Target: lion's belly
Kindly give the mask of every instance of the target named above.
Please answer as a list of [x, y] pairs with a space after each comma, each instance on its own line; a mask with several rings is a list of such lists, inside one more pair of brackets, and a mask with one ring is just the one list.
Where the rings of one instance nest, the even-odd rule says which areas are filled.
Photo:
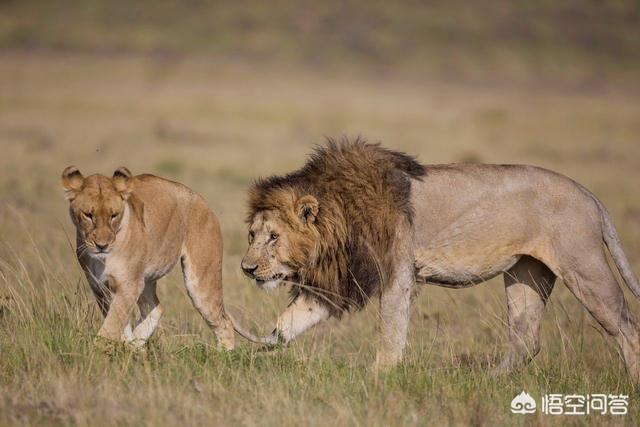
[[486, 281], [511, 268], [518, 260], [520, 256], [527, 253], [527, 241], [520, 236], [504, 232], [505, 228], [495, 226], [488, 217], [479, 223], [474, 221], [460, 223], [455, 222], [436, 233], [427, 233], [424, 227], [422, 235], [416, 235], [415, 248], [415, 269], [417, 281], [439, 284], [443, 286], [458, 287], [466, 287]]
[[510, 269], [519, 259], [520, 255], [511, 255], [505, 252], [499, 253], [486, 251], [467, 251], [433, 250], [423, 250], [417, 249], [415, 259], [415, 273], [417, 281], [448, 287], [460, 288], [472, 286], [490, 279]]
[[415, 214], [413, 224], [416, 279], [420, 281], [455, 287], [471, 286], [489, 279], [511, 268], [522, 255], [530, 255], [537, 245], [537, 236], [543, 235], [539, 212], [544, 200], [537, 196], [537, 186], [521, 177], [529, 169], [518, 167], [505, 167], [452, 165], [445, 167], [432, 167], [423, 182], [415, 180], [412, 184], [412, 202]]

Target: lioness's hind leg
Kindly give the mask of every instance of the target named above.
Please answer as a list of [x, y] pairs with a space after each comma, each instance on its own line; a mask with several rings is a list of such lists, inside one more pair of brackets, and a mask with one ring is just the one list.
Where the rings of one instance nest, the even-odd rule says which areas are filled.
[[523, 256], [513, 267], [504, 274], [508, 313], [508, 330], [511, 348], [501, 363], [496, 369], [496, 373], [508, 373], [528, 363], [540, 351], [539, 334], [541, 321], [546, 303], [552, 291], [556, 276], [545, 264], [529, 256]]
[[143, 346], [152, 335], [159, 323], [161, 317], [163, 313], [163, 309], [157, 296], [156, 291], [156, 280], [151, 281], [145, 281], [145, 287], [138, 300], [138, 306], [140, 311], [141, 321], [138, 323], [133, 332], [133, 344], [139, 346]]
[[230, 350], [234, 348], [234, 331], [233, 326], [225, 311], [223, 303], [222, 272], [222, 239], [219, 226], [213, 215], [209, 214], [203, 224], [199, 224], [195, 229], [190, 229], [185, 240], [185, 245], [181, 261], [184, 279], [188, 294], [193, 304], [216, 335], [219, 345], [225, 349]]
[[569, 289], [610, 336], [615, 338], [621, 349], [627, 370], [634, 381], [640, 382], [640, 340], [638, 324], [630, 310], [628, 305], [613, 273], [606, 260], [603, 250], [593, 252], [589, 258], [580, 260], [581, 264], [576, 271], [563, 272], [563, 280]]

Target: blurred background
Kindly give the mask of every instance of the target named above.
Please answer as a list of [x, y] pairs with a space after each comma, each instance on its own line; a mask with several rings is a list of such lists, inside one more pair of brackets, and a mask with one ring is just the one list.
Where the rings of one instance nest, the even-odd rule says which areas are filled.
[[183, 181], [205, 194], [231, 230], [240, 226], [243, 190], [256, 177], [286, 171], [301, 164], [312, 146], [322, 143], [325, 136], [356, 135], [418, 155], [423, 163], [467, 161], [532, 163], [554, 168], [584, 182], [610, 204], [621, 198], [629, 199], [619, 209], [635, 211], [638, 202], [633, 191], [639, 159], [640, 7], [637, 1], [504, 1], [500, 0], [372, 2], [220, 1], [18, 1], [4, 0], [0, 2], [0, 133], [3, 201], [14, 208], [44, 209], [31, 200], [32, 195], [44, 196], [65, 223], [62, 201], [52, 197], [58, 190], [57, 174], [68, 164], [75, 163], [86, 173], [106, 173], [123, 163], [135, 172], [152, 172]]
[[[73, 255], [73, 231], [59, 180], [62, 169], [74, 163], [86, 174], [110, 174], [122, 164], [136, 173], [149, 172], [182, 182], [202, 194], [221, 219], [225, 240], [224, 278], [227, 306], [247, 323], [265, 332], [287, 301], [285, 290], [267, 297], [242, 276], [238, 265], [246, 246], [245, 191], [254, 178], [299, 168], [312, 148], [329, 136], [356, 136], [416, 155], [424, 164], [454, 162], [527, 163], [550, 168], [574, 178], [596, 193], [610, 210], [636, 272], [640, 271], [640, 8], [638, 0], [441, 1], [242, 1], [0, 0], [0, 261], [0, 314], [9, 312], [17, 297], [49, 296], [61, 305], [42, 306], [42, 313], [61, 313], [83, 338], [97, 331], [100, 320]], [[504, 291], [500, 279], [461, 292], [433, 288], [423, 291], [414, 310], [409, 361], [429, 354], [427, 367], [466, 366], [504, 349]], [[590, 327], [581, 307], [561, 285], [556, 286], [542, 340], [548, 343], [539, 359], [542, 366], [560, 361], [596, 374], [607, 370], [617, 355]], [[359, 362], [362, 354], [372, 354], [374, 313], [365, 312], [319, 328], [301, 342], [295, 357]], [[160, 291], [166, 309], [158, 341], [171, 351], [198, 340], [211, 343], [214, 339], [185, 297], [179, 272], [173, 272]], [[20, 362], [3, 369], [4, 392], [30, 399], [57, 393], [71, 393], [85, 410], [84, 393], [99, 376], [79, 375], [63, 381], [42, 371], [38, 382]], [[16, 342], [16, 331], [30, 323], [14, 319], [1, 326], [0, 345], [26, 351], [43, 340]], [[48, 354], [76, 352], [73, 339], [60, 347], [47, 346], [38, 364], [57, 367]], [[386, 415], [353, 408], [357, 415], [336, 411], [337, 420], [378, 418]], [[69, 314], [89, 312], [93, 330]], [[113, 411], [136, 418], [112, 395]], [[418, 400], [403, 413], [420, 413], [425, 403]], [[292, 411], [292, 424], [315, 406]], [[168, 396], [183, 386], [178, 377], [165, 391]], [[267, 391], [287, 396], [289, 391], [273, 384]], [[268, 395], [253, 396], [269, 408]], [[8, 414], [20, 407], [4, 402]], [[623, 375], [616, 364], [611, 379]], [[50, 317], [33, 317], [51, 325]], [[482, 406], [482, 398], [465, 396]], [[171, 417], [169, 409], [157, 416]]]

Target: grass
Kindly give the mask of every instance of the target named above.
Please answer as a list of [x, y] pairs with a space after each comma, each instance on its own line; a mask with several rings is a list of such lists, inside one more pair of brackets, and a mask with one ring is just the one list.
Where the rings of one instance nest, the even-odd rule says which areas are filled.
[[[287, 302], [286, 289], [267, 296], [242, 276], [238, 265], [247, 244], [244, 219], [247, 185], [256, 177], [285, 172], [301, 165], [307, 153], [327, 135], [358, 135], [416, 155], [425, 163], [468, 161], [535, 164], [565, 173], [593, 190], [609, 208], [635, 272], [640, 272], [640, 144], [640, 107], [632, 52], [636, 37], [620, 43], [624, 60], [619, 62], [615, 52], [597, 84], [566, 84], [585, 75], [565, 67], [558, 77], [531, 80], [487, 79], [477, 56], [470, 57], [469, 75], [448, 74], [445, 79], [406, 71], [401, 61], [386, 64], [403, 72], [381, 73], [360, 63], [356, 68], [320, 50], [319, 63], [340, 63], [343, 68], [309, 67], [295, 52], [276, 61], [204, 53], [178, 38], [179, 56], [141, 54], [140, 34], [148, 30], [151, 41], [168, 35], [157, 32], [156, 18], [151, 19], [146, 30], [114, 15], [113, 9], [98, 13], [89, 6], [76, 12], [117, 23], [110, 38], [100, 36], [106, 27], [81, 23], [72, 31], [55, 33], [65, 39], [62, 52], [43, 36], [65, 20], [62, 12], [38, 26], [50, 6], [37, 9], [16, 1], [1, 4], [9, 29], [21, 27], [28, 47], [5, 41], [0, 62], [0, 425], [197, 425], [535, 425], [637, 425], [640, 421], [640, 393], [630, 384], [615, 347], [561, 283], [556, 284], [543, 321], [542, 351], [524, 371], [494, 379], [487, 370], [507, 349], [504, 288], [499, 279], [461, 292], [424, 286], [414, 304], [406, 363], [388, 373], [374, 372], [376, 306], [321, 325], [284, 350], [265, 352], [238, 339], [238, 349], [228, 354], [216, 350], [213, 335], [190, 304], [176, 270], [160, 282], [160, 299], [167, 310], [145, 355], [116, 347], [105, 353], [93, 340], [102, 320], [73, 254], [73, 233], [58, 176], [67, 165], [76, 164], [85, 173], [110, 173], [123, 164], [136, 173], [149, 172], [184, 182], [206, 198], [221, 220], [225, 242], [224, 276], [226, 305], [231, 312], [256, 331], [267, 332]], [[539, 400], [542, 393], [630, 393], [629, 416], [552, 417], [511, 415], [510, 400], [524, 389]], [[578, 48], [569, 36], [561, 47], [591, 74], [600, 55]], [[130, 54], [115, 54], [92, 44], [116, 45], [133, 33]], [[594, 29], [597, 40], [620, 40], [634, 30], [621, 23], [609, 39]], [[468, 16], [458, 32], [481, 31]], [[602, 14], [604, 21], [625, 10], [622, 3]], [[541, 2], [531, 14], [542, 17], [548, 2]], [[536, 70], [527, 59], [514, 62], [524, 70]], [[366, 19], [384, 7], [377, 5], [364, 13]], [[422, 62], [435, 56], [419, 47]], [[629, 295], [635, 314], [640, 314], [638, 303]], [[595, 6], [588, 5], [583, 13], [591, 17]], [[78, 33], [93, 37], [82, 43]], [[293, 43], [290, 52], [303, 46]]]
[[[407, 362], [390, 373], [377, 373], [369, 369], [371, 351], [366, 334], [354, 333], [347, 329], [363, 327], [353, 324], [334, 335], [328, 328], [290, 349], [265, 354], [246, 344], [230, 354], [215, 350], [210, 335], [191, 314], [186, 328], [176, 327], [175, 310], [144, 354], [134, 353], [124, 346], [105, 353], [96, 349], [93, 333], [99, 324], [95, 308], [81, 280], [71, 281], [49, 271], [56, 262], [35, 248], [33, 258], [25, 258], [47, 270], [28, 265], [11, 267], [23, 257], [10, 259], [2, 264], [5, 293], [2, 305], [2, 356], [0, 367], [4, 398], [0, 405], [3, 422], [86, 425], [101, 419], [100, 424], [212, 424], [324, 425], [328, 416], [339, 424], [481, 424], [541, 422], [508, 414], [510, 399], [522, 388], [534, 394], [544, 392], [606, 391], [616, 394], [632, 390], [614, 354], [594, 335], [587, 339], [599, 350], [595, 354], [576, 345], [580, 340], [563, 337], [559, 331], [546, 333], [549, 351], [524, 372], [496, 380], [486, 372], [486, 357], [495, 356], [498, 321], [490, 319], [490, 313], [477, 313], [478, 318], [494, 325], [474, 331], [475, 339], [462, 338], [467, 352], [458, 354], [454, 340], [444, 337], [457, 328], [458, 320], [437, 322], [430, 329], [420, 328], [428, 340], [414, 335]], [[548, 322], [555, 327], [584, 334], [583, 315], [577, 322], [559, 317]], [[630, 423], [638, 416], [637, 406], [631, 405]], [[583, 420], [557, 419], [562, 425]], [[184, 305], [184, 301], [169, 301], [169, 306]], [[555, 302], [550, 316], [559, 316], [555, 306]], [[603, 417], [595, 422], [611, 422]], [[465, 317], [464, 312], [451, 317]]]
[[[218, 352], [211, 343], [211, 336], [191, 314], [186, 328], [176, 327], [175, 310], [144, 354], [135, 353], [124, 347], [114, 347], [109, 354], [96, 349], [93, 333], [99, 324], [94, 305], [80, 280], [71, 281], [49, 271], [55, 261], [34, 248], [34, 257], [27, 259], [47, 270], [28, 265], [13, 267], [22, 257], [2, 263], [5, 292], [2, 307], [0, 378], [3, 385], [0, 411], [2, 422], [21, 424], [104, 424], [200, 424], [325, 425], [328, 416], [338, 425], [441, 424], [479, 425], [541, 423], [581, 424], [583, 420], [570, 418], [554, 420], [510, 415], [507, 408], [512, 397], [523, 388], [531, 393], [593, 391], [625, 393], [632, 389], [613, 351], [602, 344], [596, 334], [588, 337], [590, 351], [578, 345], [579, 339], [566, 337], [559, 331], [547, 332], [548, 352], [522, 373], [493, 379], [486, 371], [486, 356], [496, 356], [496, 339], [503, 331], [488, 327], [473, 331], [474, 339], [462, 338], [466, 352], [458, 354], [456, 340], [445, 337], [459, 327], [459, 320], [437, 322], [430, 328], [419, 327], [427, 339], [413, 336], [407, 363], [388, 373], [377, 373], [369, 369], [371, 347], [366, 343], [372, 332], [352, 333], [351, 328], [363, 329], [361, 321], [334, 334], [327, 328], [288, 350], [265, 353], [246, 345], [231, 353]], [[557, 317], [546, 325], [584, 334], [583, 316], [575, 321]], [[626, 420], [632, 424], [639, 414], [635, 404]], [[491, 322], [490, 313], [476, 313], [481, 322]], [[596, 417], [595, 423], [622, 421]], [[169, 306], [184, 305], [184, 301], [169, 301]], [[551, 317], [559, 314], [554, 302]], [[465, 317], [464, 311], [451, 317]]]

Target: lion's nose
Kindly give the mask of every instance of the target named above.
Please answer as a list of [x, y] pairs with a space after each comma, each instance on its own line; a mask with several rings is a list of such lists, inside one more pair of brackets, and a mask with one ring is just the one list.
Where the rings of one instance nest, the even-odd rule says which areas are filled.
[[103, 252], [107, 249], [108, 245], [108, 243], [102, 244], [96, 242], [95, 245], [98, 250], [102, 252]]
[[252, 278], [254, 277], [254, 273], [257, 269], [257, 265], [250, 265], [242, 264], [242, 266], [241, 266], [244, 273], [248, 276]]

